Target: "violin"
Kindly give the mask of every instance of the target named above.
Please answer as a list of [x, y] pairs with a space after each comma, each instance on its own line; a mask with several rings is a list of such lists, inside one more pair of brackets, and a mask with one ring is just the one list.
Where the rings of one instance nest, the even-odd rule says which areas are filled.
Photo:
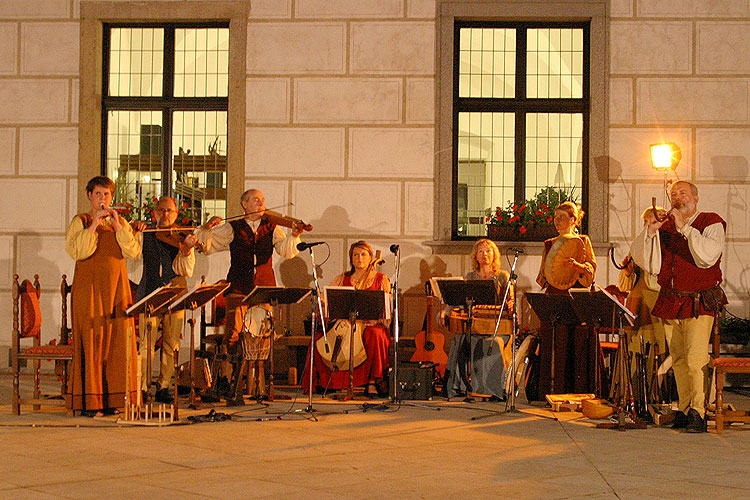
[[[168, 228], [155, 228], [150, 231], [147, 229], [143, 232], [155, 232], [156, 236], [158, 240], [177, 248], [180, 248], [181, 244], [183, 244], [186, 237], [191, 234], [194, 228], [190, 227], [182, 227], [174, 225]], [[204, 254], [205, 250], [200, 241], [195, 244], [196, 251]]]
[[313, 226], [304, 222], [300, 219], [295, 218], [270, 210], [265, 210], [264, 214], [268, 219], [272, 223], [280, 226], [298, 229], [300, 231], [313, 231]]

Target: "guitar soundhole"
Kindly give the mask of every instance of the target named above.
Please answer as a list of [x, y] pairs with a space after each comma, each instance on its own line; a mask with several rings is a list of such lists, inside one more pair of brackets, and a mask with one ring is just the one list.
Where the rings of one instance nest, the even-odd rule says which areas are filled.
[[426, 351], [431, 351], [435, 349], [435, 344], [431, 341], [426, 341], [424, 347]]

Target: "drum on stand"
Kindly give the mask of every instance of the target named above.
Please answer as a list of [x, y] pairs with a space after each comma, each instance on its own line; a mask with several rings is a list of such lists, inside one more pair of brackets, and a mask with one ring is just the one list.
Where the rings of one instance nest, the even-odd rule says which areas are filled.
[[266, 393], [266, 387], [263, 361], [269, 358], [271, 345], [271, 336], [273, 332], [273, 316], [272, 311], [262, 306], [253, 306], [247, 309], [243, 319], [243, 326], [240, 335], [240, 341], [242, 352], [242, 361], [241, 366], [237, 373], [237, 377], [235, 389], [235, 398], [239, 397], [239, 383], [247, 365], [247, 379], [246, 394], [252, 396], [260, 396]]

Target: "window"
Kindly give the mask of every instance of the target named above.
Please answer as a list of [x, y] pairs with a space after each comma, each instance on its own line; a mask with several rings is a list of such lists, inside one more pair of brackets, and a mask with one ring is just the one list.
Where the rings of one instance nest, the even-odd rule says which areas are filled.
[[[524, 200], [543, 189], [557, 184], [575, 188], [574, 196], [587, 210], [584, 229], [595, 244], [608, 242], [608, 182], [609, 170], [607, 105], [608, 101], [607, 0], [587, 0], [519, 2], [515, 0], [489, 0], [481, 2], [456, 2], [452, 0], [437, 0], [437, 33], [436, 104], [435, 195], [433, 241], [429, 243], [436, 253], [464, 254], [472, 239], [486, 234], [485, 217], [488, 209], [503, 206], [510, 200]], [[540, 250], [540, 243], [532, 243], [529, 248]]]
[[226, 183], [227, 163], [229, 63], [229, 23], [203, 24], [105, 24], [103, 30], [104, 50], [103, 56], [102, 159], [104, 173], [115, 181], [117, 204], [131, 203], [138, 217], [147, 218], [154, 199], [164, 195], [175, 196], [181, 209], [181, 222], [202, 223], [211, 215], [226, 216], [227, 187]]
[[509, 202], [521, 205], [549, 187], [561, 190], [578, 202], [586, 203], [587, 172], [583, 160], [588, 149], [587, 138], [589, 99], [588, 77], [589, 23], [562, 23], [526, 22], [512, 23], [471, 21], [455, 23], [454, 44], [454, 152], [453, 219], [451, 234], [453, 239], [486, 237], [486, 217], [497, 207], [505, 207]]

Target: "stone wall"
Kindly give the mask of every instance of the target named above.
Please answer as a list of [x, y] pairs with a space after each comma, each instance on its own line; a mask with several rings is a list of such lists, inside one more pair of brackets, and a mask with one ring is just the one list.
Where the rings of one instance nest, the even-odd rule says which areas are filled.
[[683, 158], [671, 179], [679, 178], [695, 183], [699, 190], [699, 209], [715, 211], [727, 220], [727, 246], [721, 262], [731, 311], [746, 318], [750, 312], [750, 265], [744, 256], [750, 249], [748, 219], [750, 136], [750, 57], [745, 49], [749, 43], [750, 7], [745, 1], [679, 0], [613, 0], [611, 4], [610, 37], [610, 239], [618, 244], [620, 257], [626, 253], [625, 246], [641, 228], [640, 212], [650, 204], [653, 196], [663, 204], [663, 176], [651, 169], [648, 153], [649, 144], [665, 141], [679, 144]]
[[[306, 239], [328, 241], [332, 254], [317, 246], [316, 256], [325, 284], [346, 267], [346, 251], [352, 242], [363, 237], [387, 255], [392, 242], [402, 245], [401, 290], [417, 297], [427, 276], [443, 274], [462, 275], [469, 269], [468, 260], [461, 255], [434, 255], [424, 242], [432, 238], [434, 158], [435, 10], [435, 0], [252, 0], [247, 43], [245, 186], [262, 188], [270, 206], [293, 202], [292, 214], [316, 226]], [[750, 311], [746, 251], [750, 251], [750, 230], [747, 219], [750, 108], [748, 104], [750, 8], [745, 0], [611, 0], [609, 122], [610, 240], [617, 243], [620, 258], [639, 227], [639, 214], [654, 195], [661, 199], [662, 177], [650, 168], [647, 145], [664, 140], [679, 143], [684, 155], [676, 174], [699, 185], [701, 206], [718, 212], [729, 221], [728, 245], [723, 264], [733, 311], [746, 317]], [[0, 4], [0, 177], [3, 189], [0, 205], [0, 315], [11, 323], [10, 283], [13, 273], [41, 276], [46, 340], [57, 334], [60, 274], [72, 275], [73, 263], [64, 251], [64, 230], [77, 209], [79, 53], [79, 0], [6, 0]], [[275, 266], [285, 285], [308, 286], [312, 274], [308, 254]], [[209, 261], [200, 256], [197, 273], [217, 280], [226, 272], [226, 255]], [[407, 335], [421, 326], [421, 304], [406, 297]], [[539, 261], [528, 257], [519, 266], [523, 288], [532, 289]], [[601, 282], [617, 276], [600, 254]], [[0, 334], [0, 345], [10, 344], [10, 327]], [[383, 272], [393, 274], [393, 257], [387, 257]], [[6, 366], [6, 349], [0, 349], [0, 365]]]

